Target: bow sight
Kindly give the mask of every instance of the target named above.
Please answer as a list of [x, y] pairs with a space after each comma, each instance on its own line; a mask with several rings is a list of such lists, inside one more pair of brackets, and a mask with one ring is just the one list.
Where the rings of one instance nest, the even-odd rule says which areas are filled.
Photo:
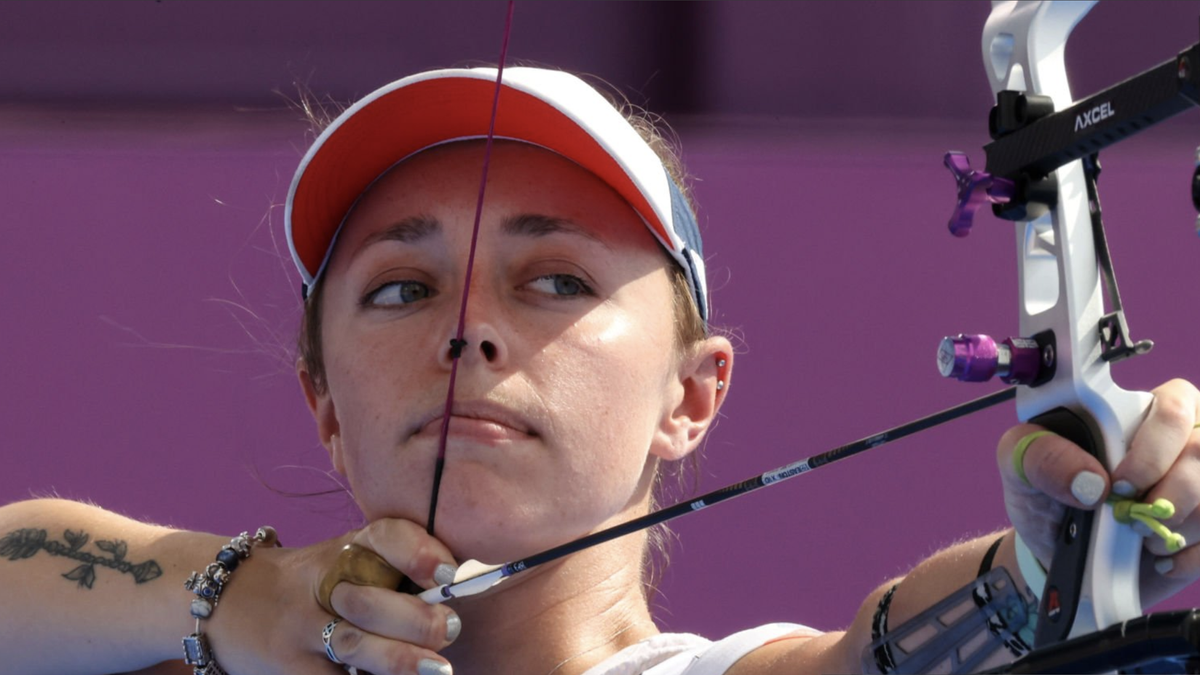
[[[1099, 92], [1055, 113], [1051, 97], [1014, 90], [1000, 91], [989, 115], [989, 131], [993, 141], [983, 147], [987, 158], [985, 170], [975, 172], [962, 152], [948, 152], [943, 160], [958, 184], [958, 202], [948, 225], [951, 233], [962, 238], [969, 234], [977, 209], [987, 201], [997, 217], [1015, 222], [1039, 218], [1057, 205], [1058, 183], [1054, 171], [1072, 161], [1083, 159], [1098, 260], [1103, 271], [1112, 311], [1103, 318], [1100, 327], [1104, 361], [1115, 361], [1148, 352], [1154, 344], [1150, 341], [1131, 342], [1104, 233], [1095, 183], [1100, 173], [1099, 151], [1200, 104], [1200, 42], [1157, 66]], [[1192, 184], [1192, 202], [1200, 212], [1200, 150]], [[959, 377], [958, 370], [945, 376]]]

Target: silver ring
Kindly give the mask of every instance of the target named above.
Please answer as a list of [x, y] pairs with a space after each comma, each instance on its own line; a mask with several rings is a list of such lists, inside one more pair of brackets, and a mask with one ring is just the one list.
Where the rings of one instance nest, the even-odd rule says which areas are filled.
[[337, 618], [329, 622], [322, 630], [322, 639], [324, 646], [325, 652], [329, 660], [338, 665], [343, 665], [343, 663], [336, 655], [332, 645], [332, 636], [341, 619]]

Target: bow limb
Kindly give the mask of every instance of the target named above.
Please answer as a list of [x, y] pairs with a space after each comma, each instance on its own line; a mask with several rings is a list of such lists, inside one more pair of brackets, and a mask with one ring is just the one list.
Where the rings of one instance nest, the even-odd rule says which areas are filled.
[[[1121, 461], [1153, 398], [1149, 393], [1127, 391], [1114, 384], [1101, 340], [1101, 320], [1105, 317], [1103, 281], [1097, 255], [1104, 245], [1101, 232], [1093, 229], [1091, 204], [1097, 207], [1083, 161], [1076, 160], [1056, 170], [1056, 203], [1039, 215], [1033, 208], [1016, 226], [1020, 289], [1020, 335], [1038, 337], [1044, 351], [1048, 343], [1056, 363], [1053, 377], [1041, 385], [1021, 388], [1016, 399], [1019, 419], [1042, 424], [1086, 447], [1090, 445], [1110, 472]], [[1138, 576], [1141, 545], [1140, 535], [1115, 521], [1110, 505], [1091, 514], [1069, 510], [1066, 518], [1083, 530], [1081, 537], [1061, 536], [1043, 599], [1038, 638], [1040, 644], [1048, 644], [1142, 615]], [[983, 60], [993, 94], [1013, 90], [1050, 97], [1055, 111], [1071, 106], [1072, 102], [1063, 56], [1070, 32], [1094, 2], [1014, 2], [995, 2], [982, 37]], [[1076, 615], [1055, 614], [1049, 602], [1068, 604], [1070, 578], [1082, 571]]]

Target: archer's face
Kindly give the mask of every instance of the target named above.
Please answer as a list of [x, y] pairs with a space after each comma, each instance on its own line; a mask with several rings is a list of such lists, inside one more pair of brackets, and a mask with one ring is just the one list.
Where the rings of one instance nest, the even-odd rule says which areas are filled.
[[[681, 398], [667, 258], [635, 212], [603, 182], [569, 161], [538, 147], [498, 141], [493, 150], [466, 317], [466, 347], [459, 362], [436, 532], [460, 556], [497, 562], [571, 539], [644, 510], [656, 455], [667, 445], [659, 429]], [[348, 218], [326, 275], [322, 326], [328, 387], [327, 410], [344, 447], [333, 455], [369, 521], [387, 515], [425, 524], [451, 365], [449, 342], [457, 326], [483, 157], [482, 142], [448, 144], [422, 153], [395, 168], [372, 187]]]

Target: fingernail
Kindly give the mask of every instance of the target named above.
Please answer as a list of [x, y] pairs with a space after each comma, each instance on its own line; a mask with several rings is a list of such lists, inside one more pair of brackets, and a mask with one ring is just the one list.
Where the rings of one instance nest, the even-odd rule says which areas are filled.
[[452, 669], [449, 663], [438, 661], [431, 659], [422, 659], [418, 664], [418, 671], [419, 675], [452, 675]]
[[447, 617], [446, 621], [447, 623], [446, 638], [447, 642], [453, 642], [459, 635], [461, 633], [462, 625], [460, 617], [455, 613], [451, 612]]
[[1174, 569], [1174, 562], [1172, 558], [1164, 557], [1156, 560], [1154, 564], [1155, 570], [1161, 575], [1165, 575]]
[[434, 576], [434, 581], [440, 585], [447, 585], [453, 583], [458, 569], [455, 565], [443, 563], [436, 568]]
[[1135, 532], [1144, 537], [1148, 537], [1155, 536], [1153, 532], [1144, 522], [1136, 521], [1131, 525]]
[[1096, 473], [1084, 469], [1078, 473], [1071, 482], [1070, 489], [1075, 498], [1085, 505], [1090, 506], [1096, 504], [1104, 493], [1105, 484], [1103, 477]]
[[1118, 480], [1113, 485], [1113, 492], [1123, 497], [1133, 497], [1136, 493], [1136, 489], [1133, 484], [1126, 480]]

